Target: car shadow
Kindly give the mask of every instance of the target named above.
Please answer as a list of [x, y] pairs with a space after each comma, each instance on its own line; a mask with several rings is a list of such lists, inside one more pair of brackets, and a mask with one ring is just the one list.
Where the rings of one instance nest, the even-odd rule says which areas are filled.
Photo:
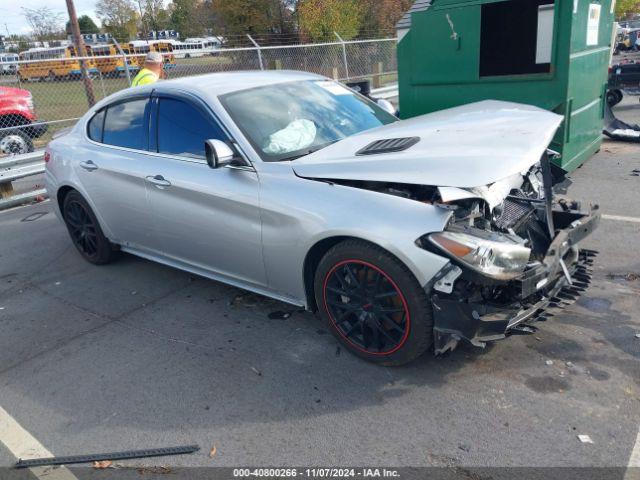
[[[66, 301], [70, 307], [86, 315], [95, 299], [90, 292], [102, 285], [110, 285], [100, 293], [104, 305], [101, 326], [80, 334], [47, 353], [5, 372], [4, 387], [35, 402], [64, 419], [65, 431], [79, 433], [100, 422], [153, 429], [178, 428], [182, 425], [217, 427], [228, 424], [280, 421], [325, 415], [329, 412], [358, 410], [366, 406], [379, 405], [421, 387], [435, 391], [445, 386], [452, 376], [462, 374], [478, 359], [488, 354], [493, 347], [483, 350], [462, 344], [455, 352], [436, 358], [431, 351], [409, 365], [391, 368], [372, 364], [356, 357], [345, 350], [315, 315], [280, 302], [127, 255], [105, 268], [83, 265], [75, 252], [57, 260], [66, 274], [63, 281], [68, 290], [57, 291], [51, 301]], [[49, 269], [39, 280], [48, 284], [55, 278]], [[162, 292], [158, 282], [173, 286], [168, 293]], [[53, 295], [44, 285], [38, 294]], [[149, 301], [146, 290], [154, 292], [155, 298]], [[120, 278], [120, 284], [113, 286], [113, 278]], [[24, 368], [33, 373], [24, 377]], [[55, 385], [47, 381], [56, 378]]]

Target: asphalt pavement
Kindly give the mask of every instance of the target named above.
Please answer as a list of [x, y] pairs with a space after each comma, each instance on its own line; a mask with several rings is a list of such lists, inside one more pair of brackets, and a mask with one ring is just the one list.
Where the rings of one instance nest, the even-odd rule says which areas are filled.
[[[126, 254], [109, 266], [95, 267], [82, 260], [47, 202], [0, 213], [0, 408], [51, 453], [61, 455], [198, 444], [202, 451], [192, 455], [125, 461], [120, 464], [139, 466], [336, 466], [357, 465], [477, 467], [484, 466], [625, 467], [629, 464], [640, 424], [640, 287], [640, 178], [632, 172], [640, 167], [639, 146], [605, 141], [601, 151], [573, 174], [569, 194], [588, 203], [598, 203], [607, 218], [583, 246], [598, 250], [593, 285], [579, 302], [542, 324], [535, 335], [514, 336], [481, 349], [465, 345], [440, 358], [427, 355], [407, 367], [385, 368], [366, 363], [345, 352], [315, 316], [271, 300]], [[629, 119], [640, 118], [639, 97], [628, 97], [619, 108]], [[1, 444], [8, 444], [0, 427], [0, 467], [13, 464], [16, 454]], [[577, 435], [588, 435], [593, 443], [582, 443]]]

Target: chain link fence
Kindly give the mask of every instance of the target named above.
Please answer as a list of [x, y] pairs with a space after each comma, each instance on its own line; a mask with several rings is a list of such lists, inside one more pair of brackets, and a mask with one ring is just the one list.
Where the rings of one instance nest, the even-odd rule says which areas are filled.
[[[91, 80], [90, 84], [95, 101], [128, 87], [144, 59], [144, 55], [106, 55], [78, 58], [22, 60], [0, 65], [0, 155], [24, 153], [44, 146], [57, 131], [73, 125], [89, 108], [87, 84], [82, 77], [80, 61], [84, 61]], [[216, 72], [244, 70], [274, 70], [281, 69], [309, 71], [342, 81], [370, 79], [376, 88], [396, 81], [396, 38], [279, 46], [261, 46], [252, 39], [253, 47], [225, 48], [204, 52], [182, 52], [164, 53], [166, 75], [169, 79]]]

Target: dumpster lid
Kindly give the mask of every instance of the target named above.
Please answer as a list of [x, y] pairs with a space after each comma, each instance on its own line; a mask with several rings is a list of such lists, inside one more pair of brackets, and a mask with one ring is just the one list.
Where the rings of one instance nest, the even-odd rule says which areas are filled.
[[427, 10], [432, 4], [432, 0], [416, 0], [412, 6], [404, 15], [401, 19], [396, 25], [396, 29], [401, 30], [407, 30], [411, 28], [411, 15], [416, 12]]

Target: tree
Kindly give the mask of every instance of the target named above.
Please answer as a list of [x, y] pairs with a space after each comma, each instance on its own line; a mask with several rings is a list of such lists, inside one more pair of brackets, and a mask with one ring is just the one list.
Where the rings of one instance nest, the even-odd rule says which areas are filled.
[[96, 13], [102, 22], [105, 31], [109, 33], [118, 40], [126, 42], [136, 37], [138, 29], [138, 16], [134, 5], [131, 0], [98, 0], [96, 4]]
[[621, 19], [632, 18], [633, 15], [640, 12], [640, 0], [618, 0], [616, 4], [615, 11], [616, 18]]
[[313, 41], [327, 41], [336, 39], [334, 32], [338, 33], [344, 40], [352, 39], [357, 36], [364, 19], [364, 3], [360, 0], [299, 0], [297, 11], [300, 32], [304, 37]]
[[[87, 15], [83, 15], [78, 18], [78, 23], [82, 34], [95, 34], [100, 33], [100, 29], [95, 23], [92, 18]], [[71, 34], [71, 30], [70, 21], [67, 21], [65, 30], [69, 34]]]
[[33, 9], [25, 7], [22, 7], [23, 14], [31, 28], [34, 36], [38, 41], [50, 40], [60, 36], [63, 31], [62, 14], [59, 12], [54, 12], [48, 7], [44, 6]]
[[220, 26], [226, 36], [252, 34], [273, 33], [272, 11], [273, 3], [271, 0], [213, 0], [211, 5], [213, 9], [219, 17]]
[[137, 0], [138, 7], [145, 32], [154, 31], [161, 31], [168, 28], [170, 21], [170, 16], [168, 11], [164, 7], [164, 0]]
[[413, 3], [413, 0], [360, 0], [363, 6], [364, 13], [361, 31], [361, 36], [387, 35], [393, 32], [396, 24], [409, 9]]
[[205, 28], [202, 22], [201, 11], [201, 7], [197, 0], [174, 0], [172, 4], [169, 23], [171, 28], [179, 32], [182, 38], [201, 35]]

